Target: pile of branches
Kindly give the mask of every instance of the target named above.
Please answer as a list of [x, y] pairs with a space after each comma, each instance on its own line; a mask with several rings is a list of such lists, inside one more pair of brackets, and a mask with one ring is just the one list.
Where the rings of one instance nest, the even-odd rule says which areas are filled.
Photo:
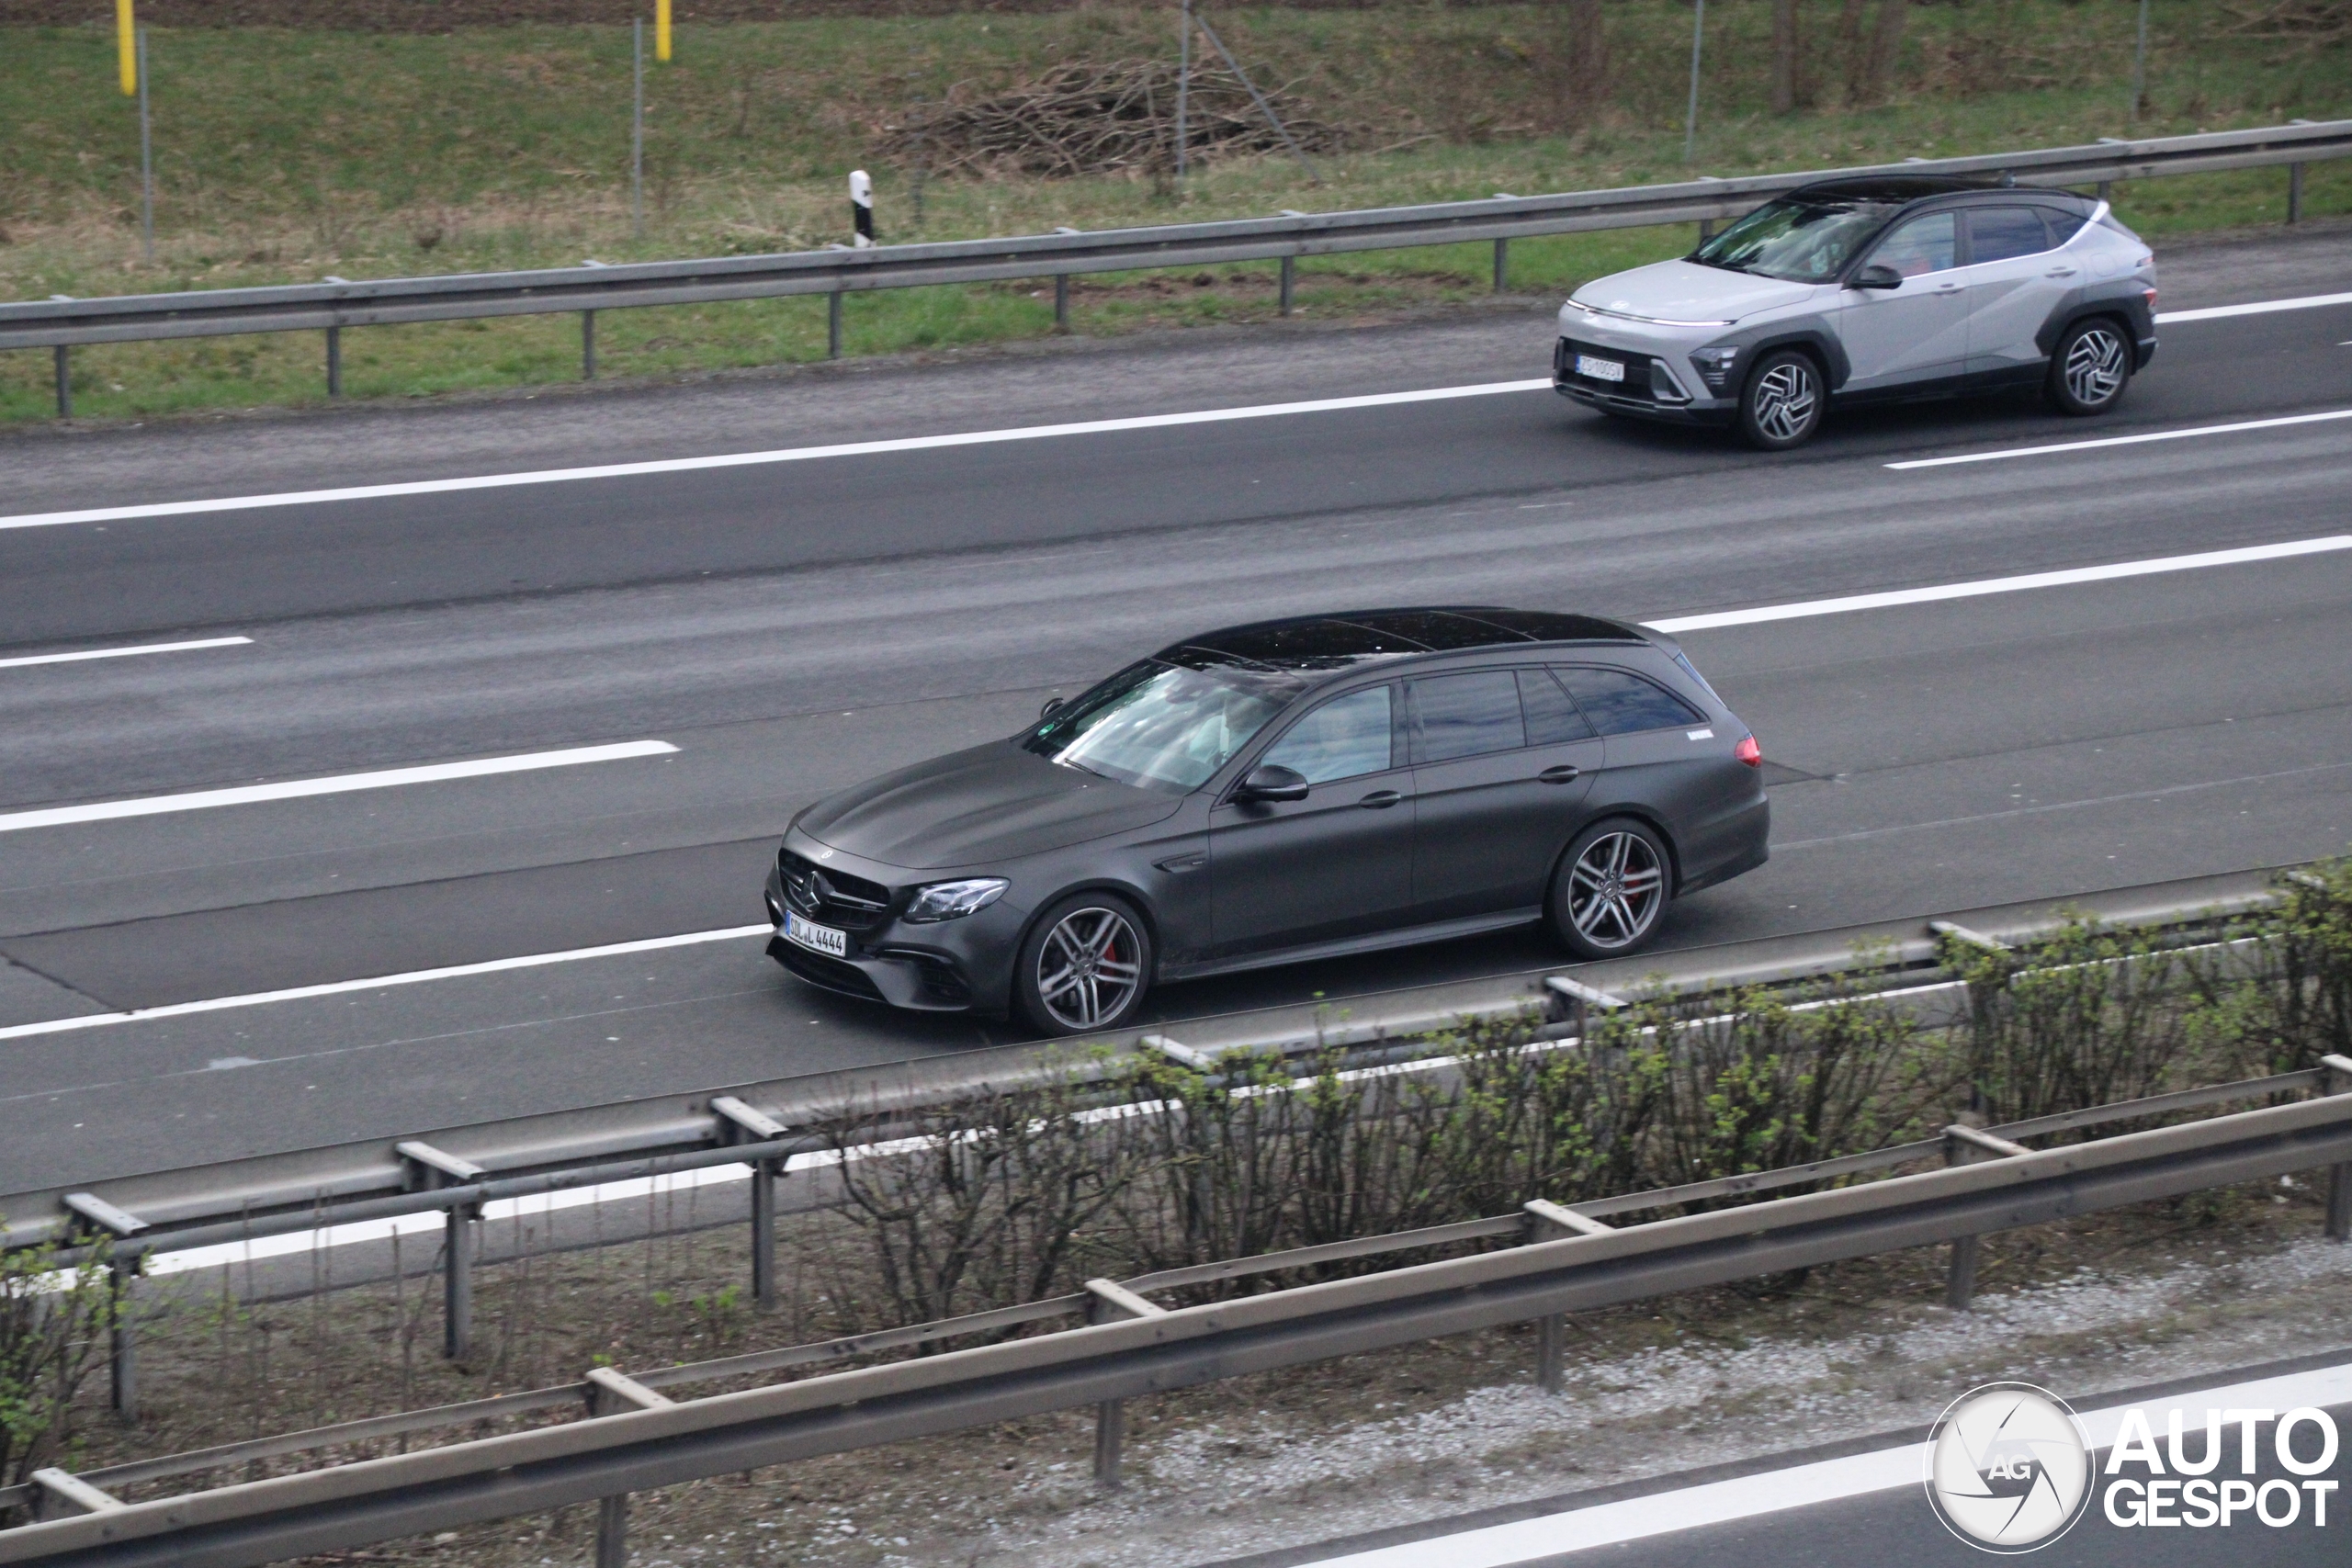
[[[1165, 60], [1135, 60], [1111, 63], [1067, 62], [1023, 85], [987, 97], [949, 101], [888, 129], [879, 152], [895, 163], [939, 175], [1000, 171], [1050, 177], [1125, 172], [1164, 173], [1176, 167], [1178, 68]], [[1255, 105], [1247, 85], [1228, 69], [1194, 64], [1189, 84], [1184, 136], [1189, 162], [1226, 153], [1283, 151], [1282, 135]], [[1332, 146], [1339, 138], [1334, 128], [1315, 119], [1286, 88], [1272, 88], [1265, 96], [1300, 146], [1310, 152]]]
[[2290, 39], [2315, 46], [2352, 41], [2352, 0], [2272, 0], [2271, 4], [2256, 6], [2233, 6], [2227, 7], [2233, 23], [2229, 30], [2257, 38]]

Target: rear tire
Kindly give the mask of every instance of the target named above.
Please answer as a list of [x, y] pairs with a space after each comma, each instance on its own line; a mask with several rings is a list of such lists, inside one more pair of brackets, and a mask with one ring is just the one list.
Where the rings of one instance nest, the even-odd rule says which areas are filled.
[[2045, 390], [2049, 400], [2061, 412], [2084, 418], [2109, 412], [2120, 403], [2131, 380], [2133, 354], [2128, 333], [2111, 318], [2093, 317], [2071, 325], [2061, 336], [2051, 359]]
[[1637, 950], [1657, 933], [1671, 897], [1672, 861], [1663, 839], [1644, 822], [1621, 817], [1590, 825], [1572, 841], [1555, 871], [1546, 902], [1547, 922], [1559, 941], [1580, 958], [1593, 960], [1618, 957]]
[[1743, 386], [1736, 420], [1740, 434], [1750, 446], [1766, 451], [1789, 450], [1804, 444], [1817, 432], [1826, 403], [1826, 386], [1818, 364], [1802, 350], [1785, 349], [1767, 353], [1755, 363]]
[[1014, 977], [1014, 1003], [1022, 1020], [1043, 1034], [1058, 1037], [1115, 1030], [1136, 1013], [1152, 980], [1156, 956], [1148, 926], [1133, 904], [1114, 894], [1083, 893], [1056, 901], [1036, 919], [1019, 951]]

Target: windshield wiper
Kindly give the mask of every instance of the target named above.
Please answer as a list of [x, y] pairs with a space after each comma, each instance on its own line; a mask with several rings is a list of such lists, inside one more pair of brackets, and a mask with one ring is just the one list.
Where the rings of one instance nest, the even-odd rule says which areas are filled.
[[1069, 758], [1064, 757], [1056, 759], [1057, 764], [1073, 769], [1099, 778], [1111, 780], [1113, 776]]

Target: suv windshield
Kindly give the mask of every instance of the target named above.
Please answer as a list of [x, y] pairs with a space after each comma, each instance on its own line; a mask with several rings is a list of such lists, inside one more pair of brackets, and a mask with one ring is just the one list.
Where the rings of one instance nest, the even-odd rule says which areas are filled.
[[1824, 282], [1835, 279], [1861, 245], [1878, 231], [1901, 204], [1861, 201], [1782, 198], [1757, 209], [1700, 246], [1688, 259], [1702, 265], [1796, 282]]
[[1192, 670], [1148, 660], [1127, 668], [1046, 716], [1017, 740], [1024, 749], [1064, 765], [1160, 793], [1182, 794], [1200, 785], [1306, 687], [1304, 681], [1274, 671], [1228, 664]]

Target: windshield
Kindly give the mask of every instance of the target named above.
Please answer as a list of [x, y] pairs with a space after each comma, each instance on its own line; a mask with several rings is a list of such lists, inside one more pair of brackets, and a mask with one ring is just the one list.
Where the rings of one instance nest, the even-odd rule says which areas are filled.
[[1826, 282], [1837, 277], [1860, 247], [1876, 233], [1899, 205], [1854, 201], [1801, 201], [1783, 199], [1771, 202], [1743, 218], [1699, 247], [1689, 259], [1702, 265], [1795, 282]]
[[1025, 749], [1063, 765], [1160, 793], [1182, 794], [1199, 786], [1304, 689], [1305, 682], [1279, 672], [1224, 665], [1192, 670], [1148, 660], [1128, 668], [1049, 715], [1018, 740]]

